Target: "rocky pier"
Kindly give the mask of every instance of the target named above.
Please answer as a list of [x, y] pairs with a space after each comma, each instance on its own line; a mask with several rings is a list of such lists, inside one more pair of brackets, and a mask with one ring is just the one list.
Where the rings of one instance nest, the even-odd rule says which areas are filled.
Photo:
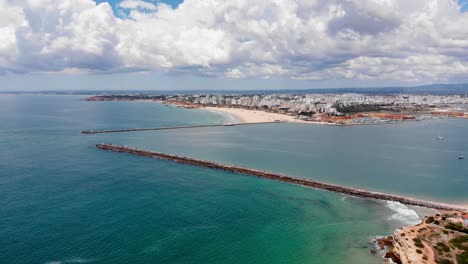
[[286, 121], [273, 121], [269, 122], [255, 122], [245, 123], [225, 124], [203, 125], [181, 126], [164, 127], [148, 128], [132, 128], [124, 129], [102, 130], [86, 130], [80, 132], [83, 134], [90, 134], [113, 133], [128, 132], [149, 131], [170, 130], [181, 129], [202, 128], [219, 127], [242, 126], [248, 125], [271, 124], [279, 123], [283, 123]]
[[399, 202], [403, 204], [443, 210], [447, 210], [468, 211], [468, 209], [460, 206], [419, 199], [398, 195], [371, 191], [358, 188], [343, 186], [335, 184], [320, 182], [314, 180], [279, 174], [271, 172], [247, 168], [210, 161], [202, 160], [174, 155], [160, 152], [145, 150], [110, 144], [99, 144], [95, 145], [98, 149], [116, 152], [127, 153], [147, 157], [172, 161], [184, 164], [232, 172], [247, 175], [294, 184], [313, 188], [323, 190], [359, 197], [381, 200]]

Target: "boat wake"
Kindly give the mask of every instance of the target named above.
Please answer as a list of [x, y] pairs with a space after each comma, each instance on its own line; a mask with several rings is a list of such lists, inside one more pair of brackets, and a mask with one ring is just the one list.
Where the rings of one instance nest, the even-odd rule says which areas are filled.
[[402, 223], [406, 225], [414, 225], [420, 222], [421, 220], [416, 211], [401, 203], [392, 201], [387, 201], [385, 206], [394, 212], [388, 219], [389, 220], [397, 221]]

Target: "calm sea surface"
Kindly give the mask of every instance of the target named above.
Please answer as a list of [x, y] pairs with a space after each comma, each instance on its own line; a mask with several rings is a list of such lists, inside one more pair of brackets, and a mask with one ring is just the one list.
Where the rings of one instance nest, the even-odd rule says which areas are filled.
[[[468, 155], [468, 122], [463, 120], [440, 120], [380, 126], [339, 127], [296, 124], [276, 124], [252, 126], [92, 135], [81, 135], [80, 130], [223, 123], [223, 116], [201, 110], [189, 110], [142, 102], [86, 102], [75, 96], [50, 96], [0, 95], [0, 249], [0, 262], [5, 263], [379, 263], [378, 257], [369, 254], [372, 237], [390, 234], [395, 228], [418, 220], [415, 211], [401, 205], [355, 198], [272, 181], [123, 154], [100, 151], [92, 147], [95, 143], [107, 142], [172, 153], [278, 172], [325, 181], [443, 201], [468, 203], [468, 160], [457, 160], [460, 154]], [[435, 140], [442, 135], [446, 140]]]

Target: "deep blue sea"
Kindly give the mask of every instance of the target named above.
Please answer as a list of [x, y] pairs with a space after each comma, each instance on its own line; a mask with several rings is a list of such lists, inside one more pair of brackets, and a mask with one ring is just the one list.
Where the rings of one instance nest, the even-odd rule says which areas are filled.
[[[183, 109], [150, 102], [83, 102], [80, 96], [56, 96], [0, 95], [0, 249], [0, 263], [251, 263], [380, 263], [378, 257], [369, 253], [373, 236], [391, 234], [395, 228], [416, 221], [425, 211], [396, 204], [356, 198], [273, 181], [124, 154], [101, 151], [92, 146], [97, 143], [107, 142], [257, 168], [330, 182], [448, 202], [468, 203], [468, 160], [458, 160], [458, 155], [468, 156], [468, 121], [449, 119], [376, 126], [339, 127], [303, 124], [281, 124], [90, 135], [80, 134], [80, 130], [224, 123], [224, 117], [208, 111]], [[446, 140], [435, 140], [442, 135]]]

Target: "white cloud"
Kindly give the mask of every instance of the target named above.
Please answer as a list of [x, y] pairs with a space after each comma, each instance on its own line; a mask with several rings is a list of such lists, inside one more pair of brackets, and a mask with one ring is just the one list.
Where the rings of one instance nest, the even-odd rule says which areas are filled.
[[152, 11], [156, 10], [156, 6], [153, 3], [147, 2], [140, 0], [124, 0], [117, 5], [117, 6], [124, 9], [133, 9], [148, 10], [152, 10]]
[[235, 78], [281, 76], [297, 79], [315, 80], [343, 78], [363, 80], [435, 81], [468, 78], [468, 13], [461, 13], [459, 4], [452, 0], [277, 0], [273, 1], [251, 0], [186, 0], [175, 9], [165, 4], [139, 0], [124, 0], [118, 4], [118, 8], [129, 11], [121, 18], [116, 17], [108, 3], [97, 4], [91, 0], [0, 0], [0, 73], [9, 72], [23, 73], [32, 72], [91, 72], [158, 71], [190, 72], [202, 75]]
[[367, 80], [379, 79], [384, 80], [397, 80], [420, 81], [430, 80], [447, 81], [450, 75], [454, 76], [465, 75], [468, 71], [468, 62], [464, 62], [458, 61], [452, 57], [440, 55], [420, 55], [418, 56], [410, 56], [402, 58], [398, 58], [380, 57], [376, 58], [366, 57], [361, 57], [348, 61], [344, 66], [337, 69], [338, 74], [350, 79]]

